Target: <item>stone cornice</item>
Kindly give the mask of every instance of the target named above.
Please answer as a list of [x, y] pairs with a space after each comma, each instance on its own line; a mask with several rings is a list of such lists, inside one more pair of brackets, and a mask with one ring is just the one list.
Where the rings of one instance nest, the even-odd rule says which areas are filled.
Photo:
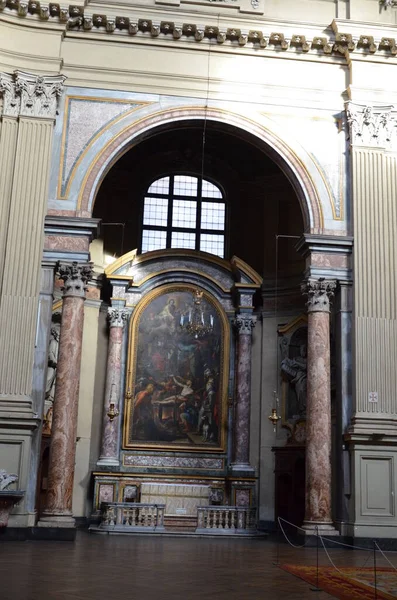
[[[353, 24], [354, 33], [344, 33], [338, 31], [340, 24], [336, 21], [332, 24], [334, 32], [325, 36], [319, 25], [319, 34], [315, 35], [314, 25], [296, 25], [296, 32], [292, 30], [292, 24], [284, 25], [282, 32], [278, 23], [267, 22], [267, 30], [251, 28], [251, 24], [244, 21], [244, 27], [229, 27], [212, 23], [206, 25], [190, 22], [175, 22], [175, 13], [170, 21], [153, 19], [155, 13], [148, 11], [149, 18], [141, 18], [94, 13], [81, 6], [18, 0], [0, 0], [0, 12], [26, 19], [63, 26], [66, 30], [86, 34], [98, 33], [124, 37], [128, 36], [144, 39], [188, 40], [193, 42], [210, 41], [219, 45], [225, 44], [234, 47], [250, 46], [256, 48], [265, 48], [302, 54], [349, 57], [352, 53], [363, 56], [371, 56], [375, 54], [383, 56], [397, 56], [397, 38], [388, 35], [390, 28], [385, 27], [386, 36], [382, 35], [382, 26], [375, 27], [371, 24]], [[357, 31], [358, 25], [362, 28], [362, 32]]]

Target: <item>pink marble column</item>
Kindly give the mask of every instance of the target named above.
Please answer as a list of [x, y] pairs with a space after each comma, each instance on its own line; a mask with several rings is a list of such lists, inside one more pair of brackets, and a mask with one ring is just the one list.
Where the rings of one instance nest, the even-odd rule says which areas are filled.
[[305, 501], [305, 517], [303, 527], [310, 532], [318, 527], [321, 531], [335, 532], [332, 521], [331, 502], [331, 414], [330, 375], [331, 371], [330, 360], [330, 305], [337, 282], [321, 278], [308, 280], [302, 284], [302, 293], [308, 296], [308, 346], [307, 369], [307, 410], [306, 433], [306, 478]]
[[[126, 309], [112, 308], [108, 308], [109, 327], [109, 339], [106, 380], [104, 403], [102, 436], [101, 449], [98, 465], [119, 465], [120, 428], [119, 423], [120, 417], [118, 414], [120, 410], [121, 380], [121, 371], [123, 340], [123, 331], [124, 325], [128, 317], [128, 312]], [[108, 414], [111, 402], [117, 415], [112, 420]]]
[[231, 466], [233, 471], [243, 471], [252, 470], [249, 461], [250, 437], [250, 413], [251, 369], [252, 331], [256, 323], [256, 317], [250, 314], [241, 314], [236, 317], [235, 321], [235, 325], [238, 331], [237, 356], [236, 383], [236, 403], [234, 427], [234, 459]]
[[88, 264], [82, 265], [75, 262], [70, 265], [61, 264], [58, 269], [60, 278], [64, 281], [62, 315], [60, 334], [51, 440], [46, 505], [39, 526], [74, 526], [74, 520], [72, 516], [72, 500], [75, 463], [79, 387], [83, 330], [86, 283], [92, 274], [92, 267]]

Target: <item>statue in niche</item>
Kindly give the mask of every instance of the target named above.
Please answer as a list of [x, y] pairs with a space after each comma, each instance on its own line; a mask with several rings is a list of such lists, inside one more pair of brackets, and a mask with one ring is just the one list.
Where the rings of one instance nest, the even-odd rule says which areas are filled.
[[44, 418], [43, 433], [49, 435], [51, 432], [53, 405], [55, 393], [55, 386], [59, 344], [61, 313], [59, 312], [54, 312], [52, 316], [48, 353], [47, 374], [45, 395]]
[[306, 416], [307, 382], [307, 323], [306, 318], [302, 316], [288, 324], [279, 328], [280, 342], [280, 372], [282, 379], [282, 424], [287, 427], [292, 431], [299, 421], [305, 420]]
[[295, 391], [297, 408], [297, 417], [303, 417], [306, 412], [307, 378], [307, 349], [306, 344], [302, 344], [299, 349], [300, 355], [293, 358], [285, 357], [281, 363], [281, 371], [284, 377], [286, 377]]

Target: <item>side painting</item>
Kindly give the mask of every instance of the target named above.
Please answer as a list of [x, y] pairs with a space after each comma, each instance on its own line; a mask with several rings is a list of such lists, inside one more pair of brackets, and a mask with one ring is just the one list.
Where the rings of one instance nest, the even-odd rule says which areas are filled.
[[[127, 447], [144, 445], [192, 449], [219, 449], [223, 446], [224, 410], [224, 398], [227, 379], [228, 359], [228, 324], [220, 309], [210, 297], [197, 290], [174, 286], [162, 290], [137, 309], [130, 338], [129, 373], [130, 402], [127, 406], [126, 441]], [[190, 327], [195, 322], [199, 328]]]

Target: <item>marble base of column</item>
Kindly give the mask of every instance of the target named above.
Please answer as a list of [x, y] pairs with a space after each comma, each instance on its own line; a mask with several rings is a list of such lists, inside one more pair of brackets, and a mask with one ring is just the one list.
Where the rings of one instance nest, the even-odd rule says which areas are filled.
[[233, 475], [238, 476], [242, 476], [246, 474], [250, 475], [251, 476], [255, 474], [255, 468], [251, 465], [248, 463], [232, 463], [230, 466], [230, 471]]
[[75, 521], [74, 517], [65, 515], [59, 515], [54, 514], [47, 516], [42, 516], [37, 524], [38, 527], [47, 528], [75, 528]]
[[322, 521], [317, 522], [315, 521], [304, 522], [301, 529], [304, 531], [300, 531], [301, 534], [306, 535], [316, 535], [318, 531], [319, 535], [334, 536], [338, 536], [339, 532], [334, 526], [332, 522], [328, 523], [325, 523]]

